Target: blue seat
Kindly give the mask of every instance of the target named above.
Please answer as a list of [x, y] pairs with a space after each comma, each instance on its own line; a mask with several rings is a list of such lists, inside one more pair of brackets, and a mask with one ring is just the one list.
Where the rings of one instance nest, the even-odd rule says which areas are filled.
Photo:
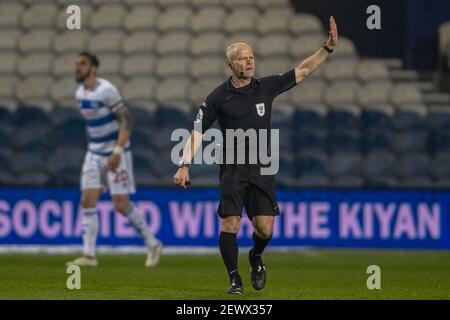
[[338, 152], [331, 155], [327, 163], [326, 168], [328, 174], [334, 177], [339, 176], [345, 176], [358, 175], [362, 172], [361, 165], [362, 159], [360, 153], [356, 152], [347, 151], [345, 152]]
[[399, 179], [396, 177], [392, 175], [373, 175], [375, 176], [370, 176], [366, 177], [365, 187], [372, 188], [395, 188], [399, 186]]
[[62, 146], [56, 149], [54, 152], [50, 153], [46, 162], [46, 171], [47, 171], [54, 175], [59, 175], [67, 171], [77, 171], [79, 176], [82, 166], [86, 152], [86, 150], [80, 147], [76, 147], [68, 145]]
[[80, 119], [81, 120], [70, 120], [66, 121], [57, 127], [54, 133], [55, 135], [54, 137], [58, 145], [68, 145], [81, 147], [86, 149], [87, 139], [86, 126], [84, 121]]
[[340, 110], [332, 110], [327, 113], [326, 120], [328, 127], [335, 128], [358, 128], [359, 126], [359, 118], [355, 117], [351, 112]]
[[47, 113], [41, 109], [36, 107], [30, 106], [22, 106], [17, 109], [15, 115], [15, 120], [18, 126], [26, 126], [31, 124], [38, 125], [49, 125], [50, 121]]
[[129, 107], [133, 120], [134, 126], [137, 128], [154, 126], [154, 120], [152, 115], [151, 112], [146, 110], [146, 109], [139, 107]]
[[391, 126], [396, 130], [403, 130], [416, 128], [416, 129], [425, 127], [426, 125], [426, 119], [422, 117], [418, 114], [414, 112], [401, 111], [397, 111], [391, 118]]
[[393, 175], [394, 167], [396, 162], [396, 158], [394, 154], [388, 150], [376, 150], [378, 151], [373, 151], [367, 154], [365, 158], [362, 162], [362, 170], [363, 174], [367, 177], [386, 175]]
[[432, 179], [429, 176], [425, 175], [412, 175], [414, 176], [409, 176], [404, 178], [400, 180], [399, 186], [405, 188], [428, 188], [433, 187], [434, 184]]
[[337, 130], [333, 130], [328, 133], [327, 141], [327, 145], [329, 152], [346, 151], [358, 151], [361, 149], [361, 145], [360, 132], [357, 130], [347, 130], [339, 129]]
[[28, 171], [45, 171], [46, 157], [47, 156], [45, 152], [40, 153], [34, 152], [36, 153], [21, 153], [16, 156], [14, 160], [10, 165], [12, 171], [17, 174], [21, 174]]
[[6, 124], [10, 124], [14, 123], [14, 117], [12, 113], [8, 110], [4, 108], [0, 107], [0, 126], [2, 126]]
[[47, 126], [30, 125], [28, 128], [22, 128], [16, 132], [14, 139], [14, 146], [18, 149], [22, 150], [26, 152], [30, 152], [39, 149], [49, 150], [52, 143], [52, 128]]
[[292, 136], [292, 144], [295, 149], [315, 148], [322, 149], [326, 150], [326, 137], [327, 133], [326, 130], [314, 128], [304, 128], [300, 127], [298, 131]]
[[446, 130], [442, 129], [438, 131], [430, 131], [428, 143], [429, 151], [433, 153], [441, 151], [450, 151], [450, 130]]
[[442, 112], [430, 111], [427, 115], [426, 120], [427, 126], [435, 130], [438, 130], [444, 127], [450, 127], [450, 113], [448, 112]]
[[443, 152], [437, 152], [432, 160], [431, 165], [430, 163], [429, 171], [431, 175], [438, 179], [442, 177], [450, 177], [450, 151], [445, 151]]
[[366, 153], [377, 150], [389, 149], [391, 146], [391, 142], [393, 138], [392, 130], [388, 129], [372, 128], [368, 128], [368, 130], [363, 131], [361, 138], [361, 144], [362, 150]]
[[293, 116], [293, 125], [296, 127], [301, 128], [310, 127], [321, 128], [325, 127], [325, 121], [324, 119], [319, 113], [312, 110], [296, 110]]
[[167, 125], [174, 125], [183, 126], [192, 125], [193, 119], [187, 119], [187, 115], [183, 112], [173, 107], [167, 106], [159, 106], [156, 110], [153, 115], [155, 124], [159, 127], [163, 127]]
[[287, 128], [292, 125], [292, 120], [291, 116], [287, 113], [283, 111], [275, 109], [272, 110], [271, 119], [271, 127], [273, 128], [277, 128], [282, 129]]
[[27, 172], [22, 172], [17, 175], [14, 180], [14, 184], [17, 186], [26, 187], [45, 187], [49, 185], [51, 180], [51, 178], [47, 172], [43, 171], [29, 171]]
[[73, 120], [82, 120], [82, 117], [80, 113], [77, 109], [69, 107], [55, 107], [49, 114], [50, 121], [51, 121], [54, 126], [59, 126], [68, 121]]
[[131, 138], [131, 142], [133, 146], [137, 146], [145, 148], [151, 148], [152, 146], [152, 141], [153, 139], [154, 141], [155, 137], [156, 130], [149, 126], [150, 127], [135, 127], [132, 131]]
[[405, 152], [418, 151], [423, 151], [423, 152], [427, 149], [428, 135], [428, 130], [420, 128], [409, 128], [411, 129], [406, 129], [402, 131], [395, 135], [391, 141], [391, 148], [395, 153], [401, 154]]
[[360, 121], [361, 125], [365, 128], [372, 127], [377, 127], [386, 128], [390, 126], [390, 117], [385, 113], [384, 112], [371, 110], [371, 111], [366, 110], [361, 112], [360, 117]]
[[325, 164], [323, 160], [319, 157], [318, 157], [313, 154], [300, 154], [294, 161], [294, 168], [296, 176], [301, 176], [305, 174], [306, 173], [321, 173], [325, 172]]
[[418, 175], [428, 175], [429, 166], [431, 161], [429, 156], [427, 154], [419, 152], [411, 152], [409, 153], [405, 153], [400, 156], [395, 165], [395, 174], [400, 177], [404, 178], [409, 176]]

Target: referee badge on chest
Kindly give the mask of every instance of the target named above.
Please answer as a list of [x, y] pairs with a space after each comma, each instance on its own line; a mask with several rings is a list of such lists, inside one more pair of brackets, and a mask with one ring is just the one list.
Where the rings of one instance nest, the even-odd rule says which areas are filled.
[[256, 103], [256, 107], [257, 113], [260, 117], [264, 116], [265, 112], [265, 104], [263, 103], [258, 103], [257, 105]]

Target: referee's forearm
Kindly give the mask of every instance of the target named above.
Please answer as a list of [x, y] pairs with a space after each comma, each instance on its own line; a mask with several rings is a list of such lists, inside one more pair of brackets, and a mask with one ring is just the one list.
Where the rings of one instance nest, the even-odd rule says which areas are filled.
[[328, 59], [329, 55], [329, 53], [322, 48], [318, 49], [315, 53], [304, 60], [297, 66], [297, 68], [302, 69], [308, 69], [311, 73], [317, 69]]
[[191, 163], [193, 158], [197, 152], [200, 146], [203, 136], [199, 131], [193, 130], [191, 135], [185, 145], [183, 149], [183, 154], [182, 159], [188, 163]]

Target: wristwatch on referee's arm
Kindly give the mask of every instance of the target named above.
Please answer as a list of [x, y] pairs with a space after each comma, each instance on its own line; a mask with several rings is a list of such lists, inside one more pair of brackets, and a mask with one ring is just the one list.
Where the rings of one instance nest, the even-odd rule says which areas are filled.
[[324, 42], [322, 46], [322, 48], [330, 54], [335, 50], [331, 48], [329, 48], [326, 44], [326, 42]]
[[179, 163], [178, 162], [178, 167], [180, 168], [185, 167], [189, 168], [190, 167], [190, 163], [184, 159], [181, 159]]

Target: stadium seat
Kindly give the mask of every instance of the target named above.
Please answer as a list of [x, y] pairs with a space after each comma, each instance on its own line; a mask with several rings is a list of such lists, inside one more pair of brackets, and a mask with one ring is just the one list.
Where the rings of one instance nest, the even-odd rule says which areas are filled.
[[387, 150], [391, 148], [391, 142], [393, 139], [393, 134], [391, 130], [386, 128], [378, 128], [369, 128], [365, 130], [362, 135], [361, 140], [362, 149], [364, 153], [368, 153], [372, 151], [381, 150]]
[[147, 5], [148, 3], [146, 1], [146, 5], [139, 5], [133, 6], [131, 11], [125, 16], [124, 25], [125, 29], [130, 32], [134, 32], [142, 30], [150, 30], [155, 28], [158, 15], [160, 14], [159, 8], [154, 5]]
[[166, 9], [166, 10], [172, 8], [170, 7], [187, 6], [189, 5], [189, 0], [158, 0], [156, 1], [161, 8]]
[[206, 32], [199, 34], [193, 38], [190, 44], [190, 48], [189, 50], [191, 54], [195, 56], [204, 55], [215, 55], [223, 57], [222, 60], [224, 60], [225, 54], [225, 50], [227, 46], [225, 39], [225, 35], [221, 32], [213, 32], [209, 31], [211, 32]]
[[431, 151], [436, 152], [442, 151], [446, 151], [450, 150], [450, 130], [446, 129], [442, 129], [439, 131], [431, 131], [430, 134], [428, 142], [428, 146]]
[[220, 6], [202, 6], [197, 13], [193, 15], [190, 22], [190, 26], [193, 31], [197, 33], [212, 31], [223, 31], [223, 25], [226, 14], [226, 12], [224, 8]]
[[123, 90], [123, 96], [128, 105], [135, 106], [146, 106], [150, 107], [149, 103], [154, 100], [155, 89], [156, 85], [156, 79], [150, 77], [144, 76], [139, 77], [134, 77], [124, 85]]
[[158, 41], [158, 36], [156, 32], [144, 31], [134, 32], [126, 37], [123, 42], [123, 46], [122, 49], [123, 53], [130, 55], [131, 54], [141, 53], [142, 54], [147, 54], [151, 52], [155, 52], [156, 45], [157, 39]]
[[10, 165], [12, 172], [16, 174], [20, 174], [27, 171], [45, 171], [45, 158], [46, 154], [42, 152], [43, 153], [39, 153], [36, 152], [32, 153], [18, 153], [13, 161]]
[[82, 117], [79, 110], [78, 109], [61, 106], [56, 106], [48, 115], [50, 120], [53, 126], [57, 127], [58, 126], [69, 120], [82, 120]]
[[226, 45], [237, 42], [243, 42], [249, 45], [253, 48], [256, 48], [259, 38], [256, 32], [255, 32], [251, 30], [247, 30], [249, 31], [242, 32], [238, 31], [231, 33], [228, 37], [226, 41]]
[[289, 48], [289, 52], [292, 58], [300, 60], [305, 58], [316, 52], [321, 45], [326, 39], [325, 37], [320, 35], [313, 34], [311, 35], [300, 35], [293, 39], [291, 43]]
[[418, 175], [424, 175], [428, 174], [428, 170], [430, 162], [430, 158], [427, 154], [420, 152], [411, 152], [407, 153], [400, 155], [395, 165], [395, 174], [399, 177], [404, 178], [409, 176]]
[[39, 152], [48, 151], [51, 146], [51, 129], [49, 126], [45, 126], [41, 121], [36, 121], [36, 123], [29, 121], [22, 125], [21, 129], [17, 131], [14, 137], [14, 145], [17, 150], [21, 150], [25, 152]]
[[361, 151], [361, 143], [360, 132], [358, 129], [354, 129], [346, 128], [348, 129], [338, 128], [340, 129], [330, 130], [327, 137], [327, 147], [330, 152], [345, 151]]
[[364, 82], [375, 81], [389, 81], [389, 73], [386, 64], [366, 59], [363, 59], [359, 64], [356, 71], [359, 79]]
[[323, 116], [318, 112], [317, 111], [312, 109], [312, 110], [296, 110], [293, 116], [293, 122], [295, 127], [300, 128], [300, 129], [309, 127], [316, 128], [325, 128], [325, 120]]
[[365, 158], [362, 162], [362, 170], [363, 174], [367, 177], [381, 176], [392, 175], [394, 170], [394, 166], [397, 160], [395, 156], [390, 152], [386, 150], [374, 150], [376, 151], [369, 152]]
[[100, 64], [99, 73], [100, 71], [102, 77], [104, 77], [111, 80], [111, 76], [116, 76], [121, 73], [120, 72], [123, 61], [123, 59], [121, 55], [116, 53], [105, 53], [99, 55]]
[[297, 134], [293, 135], [292, 139], [293, 143], [293, 147], [297, 149], [316, 148], [326, 150], [326, 136], [327, 132], [322, 129], [302, 128], [300, 127]]
[[256, 52], [258, 56], [265, 57], [277, 56], [286, 57], [287, 55], [286, 53], [292, 41], [291, 36], [286, 34], [282, 35], [279, 34], [275, 35], [269, 35], [271, 34], [262, 36], [259, 40], [256, 48]]
[[0, 74], [12, 74], [16, 72], [16, 66], [18, 62], [18, 58], [16, 54], [3, 52], [1, 53], [0, 54]]
[[202, 78], [191, 85], [189, 89], [189, 97], [191, 102], [193, 106], [197, 106], [199, 107], [202, 102], [204, 102], [208, 94], [218, 86], [226, 80], [221, 77], [209, 77], [211, 76], [205, 77], [203, 76]]
[[430, 188], [434, 186], [434, 184], [432, 180], [429, 176], [423, 175], [412, 175], [400, 180], [399, 186], [403, 188], [414, 188], [412, 189], [421, 188]]
[[187, 6], [174, 6], [168, 8], [158, 15], [156, 23], [156, 26], [160, 32], [170, 32], [175, 30], [179, 30], [183, 31], [189, 29], [190, 24], [190, 20], [193, 14], [191, 7]]
[[420, 115], [420, 114], [413, 112], [407, 112], [397, 111], [391, 118], [391, 124], [393, 128], [400, 131], [410, 129], [418, 128], [418, 129], [422, 128], [426, 126], [425, 118]]
[[70, 119], [57, 126], [54, 132], [54, 138], [59, 146], [71, 146], [83, 148], [86, 146], [87, 142], [86, 130], [86, 126], [84, 120], [78, 119]]
[[311, 14], [303, 13], [297, 13], [291, 17], [290, 16], [289, 23], [289, 31], [296, 36], [313, 35], [319, 36], [320, 34], [325, 40], [325, 35], [323, 31], [322, 25], [319, 19], [315, 16]]
[[329, 86], [323, 80], [317, 79], [309, 79], [309, 81], [301, 82], [296, 88], [292, 90], [287, 93], [290, 97], [291, 102], [297, 105], [304, 105], [308, 106], [323, 105], [323, 101], [322, 98], [326, 89]]
[[123, 33], [116, 30], [112, 31], [103, 31], [95, 34], [91, 34], [88, 41], [89, 45], [89, 50], [96, 53], [97, 55], [101, 55], [103, 53], [114, 53], [120, 51], [124, 37]]
[[14, 179], [14, 184], [15, 186], [26, 187], [43, 187], [48, 186], [48, 185], [50, 181], [50, 177], [47, 173], [40, 170], [35, 170], [33, 171], [21, 172], [16, 175]]
[[29, 30], [34, 30], [37, 28], [52, 28], [56, 20], [57, 12], [57, 7], [50, 3], [41, 3], [39, 4], [34, 4], [29, 8], [24, 11], [21, 16], [21, 24], [24, 29]]
[[438, 179], [442, 177], [450, 177], [450, 165], [449, 167], [450, 159], [450, 149], [449, 151], [445, 151], [437, 152], [434, 156], [430, 163], [429, 172], [434, 178]]
[[341, 58], [345, 58], [352, 59], [356, 57], [357, 55], [357, 51], [355, 46], [351, 39], [341, 36], [339, 38], [339, 50], [337, 50], [333, 53], [336, 59]]
[[[289, 60], [284, 57], [277, 57], [271, 58], [261, 59], [261, 61], [256, 61], [257, 66], [255, 70], [258, 77], [264, 77], [276, 75], [289, 71], [292, 67]], [[287, 93], [284, 95], [287, 101], [290, 98]]]
[[156, 48], [157, 52], [161, 55], [176, 54], [183, 54], [188, 51], [191, 39], [191, 35], [189, 32], [181, 31], [174, 31], [165, 34], [159, 38], [156, 44]]
[[[188, 100], [189, 94], [189, 88], [191, 82], [189, 78], [181, 77], [176, 77], [172, 78], [167, 78], [162, 81], [156, 85], [155, 97], [160, 104], [177, 105], [184, 106]], [[167, 88], [171, 88], [171, 90], [167, 90]]]
[[76, 89], [77, 89], [78, 85], [75, 81], [74, 76], [67, 76], [69, 77], [61, 78], [56, 81], [51, 85], [50, 92], [51, 97], [55, 103], [55, 105], [65, 105], [66, 101], [72, 101], [71, 105], [77, 104], [74, 97]]
[[399, 180], [395, 176], [389, 175], [377, 175], [375, 176], [368, 176], [366, 179], [365, 185], [370, 188], [378, 188], [382, 189], [391, 188], [395, 188], [399, 186]]
[[23, 57], [18, 61], [17, 69], [19, 73], [23, 76], [40, 75], [44, 75], [50, 73], [53, 55], [48, 53], [38, 53], [34, 54], [30, 54]]
[[90, 25], [94, 30], [109, 29], [118, 29], [123, 26], [126, 13], [126, 8], [118, 3], [116, 4], [104, 4], [100, 6], [97, 10], [92, 13]]
[[348, 110], [341, 110], [335, 109], [337, 110], [331, 110], [327, 113], [326, 118], [326, 122], [329, 128], [350, 128], [359, 129], [359, 117]]
[[184, 55], [170, 55], [166, 57], [162, 57], [158, 59], [158, 63], [156, 65], [156, 74], [161, 78], [171, 77], [178, 76], [185, 76], [188, 72], [190, 66], [191, 60], [190, 56]]
[[335, 82], [343, 80], [355, 80], [356, 73], [357, 67], [357, 62], [353, 60], [346, 59], [340, 60], [342, 59], [330, 59], [329, 63], [326, 63], [323, 68], [323, 74], [324, 78], [331, 82]]
[[338, 81], [340, 82], [335, 82], [326, 90], [324, 100], [328, 105], [346, 105], [353, 106], [357, 104], [357, 98], [356, 100], [357, 93], [360, 87], [357, 82], [351, 81]]
[[25, 33], [22, 34], [19, 40], [18, 46], [20, 50], [24, 53], [44, 52], [48, 52], [52, 48], [53, 40], [55, 36], [55, 32], [51, 29], [46, 29], [42, 30], [38, 30]]
[[286, 9], [290, 11], [288, 12], [292, 12], [290, 5], [291, 5], [289, 0], [253, 0], [259, 8], [263, 11], [271, 11], [279, 9]]
[[330, 185], [330, 178], [324, 174], [316, 173], [308, 173], [299, 177], [297, 181], [295, 186], [297, 187], [310, 188], [314, 188], [318, 187], [320, 188], [329, 187]]
[[430, 105], [428, 114], [426, 116], [426, 122], [428, 126], [432, 129], [436, 130], [440, 130], [442, 128], [450, 126], [450, 106], [431, 106]]
[[289, 34], [289, 24], [291, 15], [286, 15], [278, 11], [274, 10], [270, 10], [265, 12], [258, 20], [257, 25], [257, 30], [262, 36], [273, 34]]
[[238, 10], [245, 9], [248, 7], [256, 8], [256, 0], [223, 0], [222, 2], [224, 6], [225, 6], [229, 9], [234, 9]]
[[10, 2], [12, 3], [4, 3], [0, 4], [0, 25], [1, 29], [5, 28], [6, 27], [12, 27], [16, 28], [19, 26], [20, 16], [23, 11], [23, 7], [20, 3], [16, 2], [14, 3]]
[[389, 95], [392, 85], [390, 82], [372, 81], [361, 87], [357, 94], [357, 99], [358, 103], [362, 105], [365, 108], [378, 108], [379, 106], [383, 106], [390, 105]]
[[0, 52], [8, 52], [14, 51], [17, 49], [19, 41], [21, 34], [20, 30], [13, 28], [4, 27], [0, 32]]
[[[207, 56], [199, 59], [192, 59], [189, 68], [189, 74], [201, 81], [205, 77], [213, 77], [220, 78], [223, 83], [226, 79], [225, 74], [225, 70], [226, 66], [224, 57], [220, 56]], [[220, 82], [216, 82], [218, 86]], [[207, 94], [206, 90], [203, 94]]]
[[414, 84], [410, 84], [405, 83], [401, 84], [398, 84], [394, 86], [390, 94], [392, 102], [398, 106], [408, 104], [415, 104], [422, 103], [422, 99], [421, 94], [419, 88]]
[[334, 178], [331, 179], [330, 184], [331, 187], [346, 188], [360, 188], [364, 186], [365, 185], [365, 181], [361, 176], [355, 175], [345, 175], [343, 176], [338, 176]]
[[150, 75], [154, 74], [157, 63], [156, 57], [151, 54], [135, 54], [126, 56], [122, 65], [122, 74], [127, 77], [130, 78], [137, 76], [141, 76]]
[[53, 43], [53, 47], [56, 52], [61, 54], [66, 53], [71, 54], [75, 58], [76, 54], [77, 54], [84, 49], [87, 49], [88, 40], [90, 33], [82, 31], [76, 31], [78, 32], [71, 31], [67, 31], [57, 35], [54, 39]]
[[39, 108], [30, 106], [30, 107], [23, 106], [16, 111], [15, 117], [15, 121], [18, 126], [25, 127], [31, 125], [39, 125], [44, 126], [48, 125], [50, 121], [48, 116], [46, 112]]
[[415, 151], [420, 151], [425, 152], [427, 144], [428, 138], [428, 133], [426, 129], [422, 129], [412, 128], [413, 129], [404, 130], [400, 132], [394, 136], [391, 142], [391, 149], [395, 152], [399, 154], [403, 154], [404, 152]]
[[360, 121], [362, 125], [366, 128], [378, 127], [379, 128], [386, 128], [390, 127], [390, 115], [385, 113], [386, 112], [377, 111], [363, 110], [360, 115]]
[[66, 77], [70, 75], [72, 76], [72, 81], [74, 82], [75, 81], [73, 77], [75, 67], [74, 66], [76, 55], [75, 53], [70, 53], [61, 55], [57, 56], [54, 56], [51, 67], [53, 75], [56, 77]]
[[227, 15], [224, 21], [224, 30], [229, 33], [249, 31], [254, 31], [256, 27], [257, 20], [259, 17], [259, 11], [253, 7], [246, 7], [238, 8], [236, 7]]
[[46, 162], [46, 171], [50, 173], [55, 176], [60, 175], [67, 171], [78, 171], [78, 176], [81, 172], [81, 169], [86, 152], [86, 150], [80, 147], [74, 146], [59, 146], [54, 152], [50, 154]]

